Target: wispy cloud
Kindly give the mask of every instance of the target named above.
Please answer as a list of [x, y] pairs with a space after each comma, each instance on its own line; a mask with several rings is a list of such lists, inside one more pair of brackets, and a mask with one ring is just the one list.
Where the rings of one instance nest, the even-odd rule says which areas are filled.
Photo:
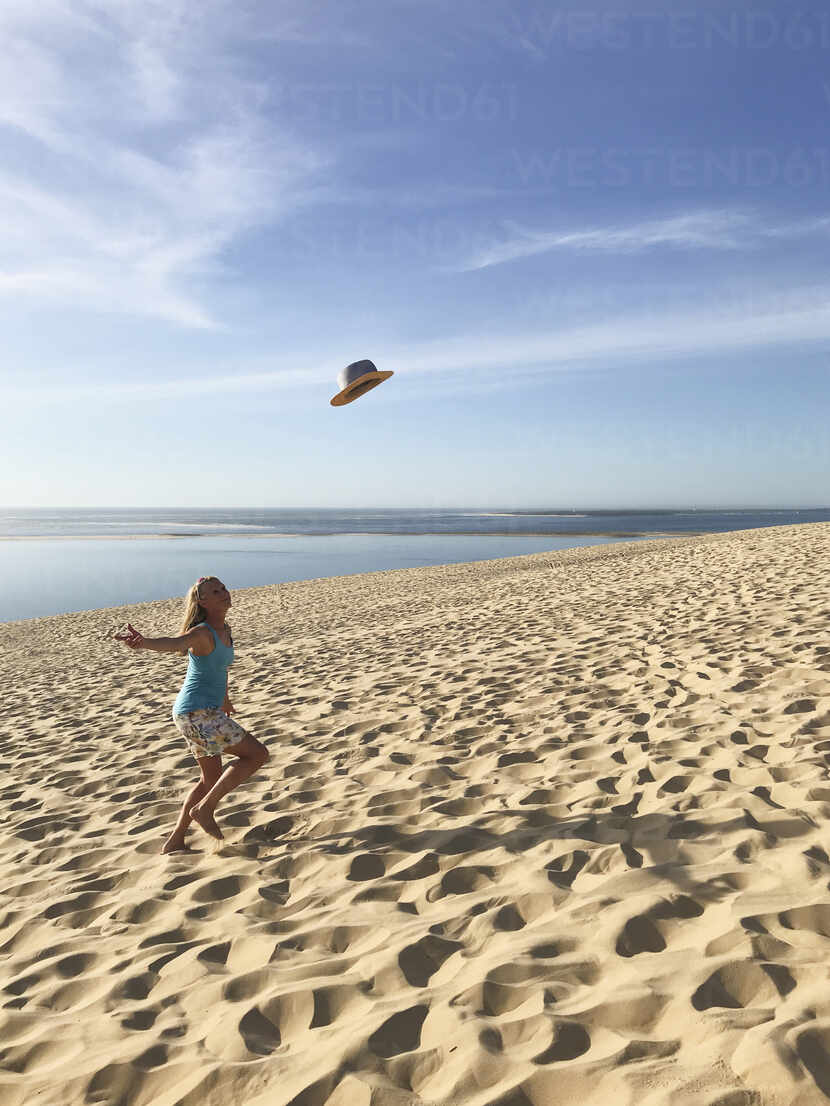
[[559, 251], [620, 253], [636, 253], [659, 247], [670, 247], [686, 249], [735, 250], [757, 247], [764, 239], [797, 237], [816, 231], [830, 229], [830, 218], [815, 218], [774, 226], [758, 214], [735, 210], [694, 212], [657, 220], [641, 221], [633, 224], [564, 231], [541, 230], [523, 227], [513, 220], [504, 220], [502, 235], [461, 260], [453, 267], [454, 271], [474, 271], [537, 255]]
[[618, 367], [633, 360], [723, 353], [801, 343], [826, 342], [830, 337], [830, 288], [808, 290], [803, 298], [811, 305], [801, 310], [789, 307], [793, 294], [788, 292], [785, 302], [770, 297], [766, 303], [757, 302], [751, 310], [693, 311], [667, 311], [663, 314], [606, 319], [590, 326], [537, 334], [467, 336], [417, 347], [383, 352], [383, 363], [413, 372], [469, 371], [473, 388], [477, 373], [495, 371], [509, 375], [526, 370], [577, 369], [590, 363], [602, 362], [608, 367]]
[[0, 147], [7, 165], [27, 165], [27, 171], [0, 173], [0, 201], [11, 216], [0, 230], [0, 292], [76, 306], [154, 316], [201, 328], [219, 325], [200, 298], [200, 282], [215, 269], [223, 251], [239, 235], [303, 205], [303, 185], [314, 181], [327, 158], [298, 138], [282, 131], [266, 115], [267, 90], [244, 74], [233, 52], [245, 20], [232, 21], [236, 8], [224, 0], [208, 0], [196, 7], [182, 0], [44, 1], [36, 5], [10, 0], [0, 12], [5, 61], [0, 76]]
[[[522, 376], [547, 372], [622, 369], [634, 362], [822, 343], [830, 341], [830, 288], [814, 287], [759, 299], [747, 307], [695, 310], [668, 310], [660, 314], [609, 318], [594, 325], [541, 333], [465, 334], [433, 342], [400, 346], [389, 343], [371, 351], [379, 367], [391, 368], [409, 381], [428, 375], [436, 388], [434, 377], [444, 376], [457, 392], [460, 383], [469, 393], [491, 389], [494, 378], [519, 380]], [[212, 373], [206, 370], [198, 379], [199, 394], [249, 396], [302, 391], [309, 395], [329, 396], [342, 358], [338, 350], [323, 350], [285, 355], [280, 358], [227, 364]], [[154, 381], [126, 383], [115, 381], [84, 387], [52, 386], [44, 380], [38, 386], [6, 389], [10, 401], [27, 404], [93, 402], [121, 403], [152, 402], [192, 395], [195, 381], [161, 373]]]

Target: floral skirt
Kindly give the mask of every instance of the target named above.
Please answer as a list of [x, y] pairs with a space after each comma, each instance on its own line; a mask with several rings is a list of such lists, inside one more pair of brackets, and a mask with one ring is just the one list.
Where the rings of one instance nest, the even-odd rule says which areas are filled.
[[195, 710], [187, 713], [174, 715], [173, 721], [186, 740], [192, 755], [197, 759], [221, 755], [229, 746], [238, 744], [248, 733], [224, 712], [217, 708]]

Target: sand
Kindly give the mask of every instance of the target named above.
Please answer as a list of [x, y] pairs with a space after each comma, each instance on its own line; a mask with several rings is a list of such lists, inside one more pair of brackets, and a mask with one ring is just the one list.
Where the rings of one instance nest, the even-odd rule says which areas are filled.
[[830, 644], [828, 640], [830, 523], [588, 548], [472, 564], [388, 572], [238, 591], [231, 615], [238, 655], [230, 686], [239, 721], [270, 747], [271, 761], [218, 808], [227, 843], [219, 850], [194, 826], [191, 854], [159, 855], [196, 768], [168, 715], [184, 669], [178, 656], [130, 652], [105, 636], [127, 619], [148, 635], [176, 632], [180, 599], [0, 625], [0, 667], [5, 704], [0, 751], [0, 1104], [197, 1106], [626, 1106], [804, 1106], [830, 1099]]

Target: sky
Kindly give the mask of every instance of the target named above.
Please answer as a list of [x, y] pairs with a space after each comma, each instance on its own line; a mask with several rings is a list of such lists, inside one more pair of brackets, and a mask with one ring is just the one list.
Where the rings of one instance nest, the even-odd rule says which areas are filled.
[[[3, 0], [0, 4], [0, 308], [3, 433], [0, 439], [0, 506], [521, 507], [827, 506], [830, 502], [830, 203], [830, 11], [816, 3], [580, 3], [472, 0]], [[339, 370], [364, 357], [395, 376], [351, 405], [332, 408]]]

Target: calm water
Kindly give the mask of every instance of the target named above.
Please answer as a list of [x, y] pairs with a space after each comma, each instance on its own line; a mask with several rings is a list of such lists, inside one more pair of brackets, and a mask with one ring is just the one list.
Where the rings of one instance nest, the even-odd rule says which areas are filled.
[[[221, 576], [231, 589], [378, 570], [479, 560], [625, 540], [668, 534], [742, 529], [799, 522], [830, 521], [830, 510], [698, 512], [517, 512], [374, 510], [369, 511], [229, 510], [99, 510], [91, 511], [16, 510], [0, 513], [0, 536], [27, 539], [0, 541], [0, 622], [183, 595], [190, 583], [201, 574]], [[164, 541], [152, 535], [178, 535]], [[124, 542], [116, 538], [143, 535]]]
[[0, 622], [66, 612], [112, 606], [180, 595], [201, 575], [219, 575], [231, 589], [389, 569], [487, 559], [627, 539], [473, 535], [437, 536], [345, 535], [322, 537], [266, 537], [254, 540], [224, 536], [168, 540], [146, 539], [123, 541], [110, 539], [0, 541]]

